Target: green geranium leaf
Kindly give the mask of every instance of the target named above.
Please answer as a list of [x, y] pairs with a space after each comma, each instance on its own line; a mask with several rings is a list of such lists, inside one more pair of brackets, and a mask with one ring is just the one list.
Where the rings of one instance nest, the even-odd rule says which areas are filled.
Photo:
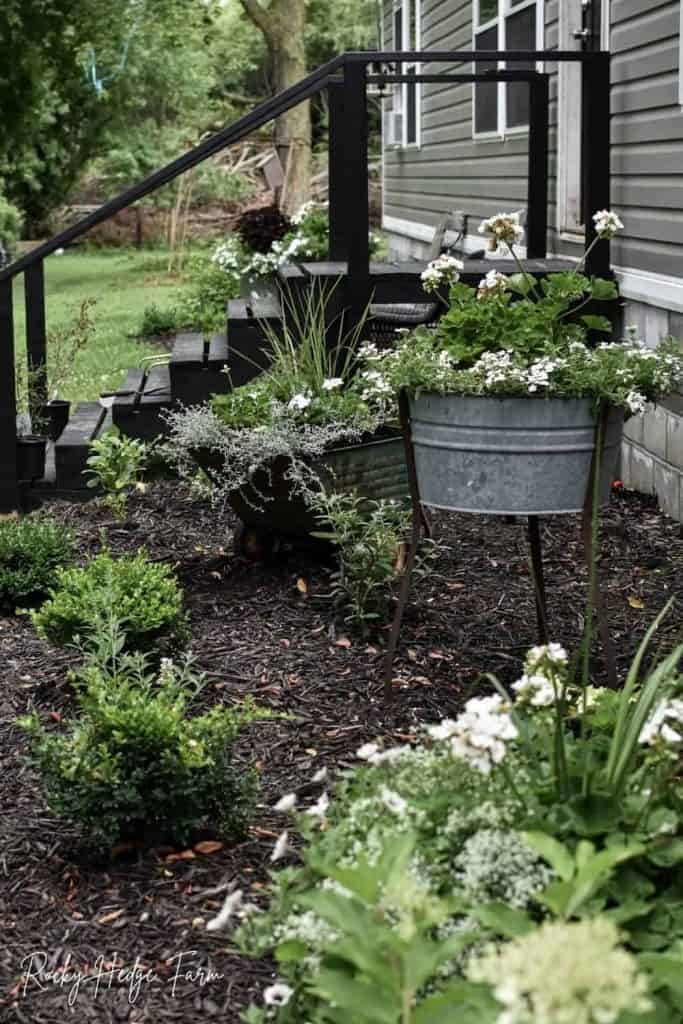
[[611, 333], [613, 329], [613, 324], [607, 317], [595, 315], [583, 315], [581, 318], [582, 323], [590, 330], [606, 333]]

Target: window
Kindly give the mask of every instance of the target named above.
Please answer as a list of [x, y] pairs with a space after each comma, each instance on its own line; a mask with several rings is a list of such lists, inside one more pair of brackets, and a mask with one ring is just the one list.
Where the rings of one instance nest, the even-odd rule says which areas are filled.
[[[399, 146], [418, 146], [420, 142], [420, 119], [421, 91], [419, 83], [405, 82], [394, 86], [387, 118], [387, 136], [389, 144]], [[393, 39], [393, 50], [415, 51], [420, 49], [420, 0], [394, 0], [392, 19]], [[419, 63], [404, 63], [399, 69], [404, 75], [417, 75], [419, 71]]]
[[[542, 49], [543, 37], [543, 0], [474, 0], [474, 50], [529, 50]], [[511, 130], [528, 127], [529, 111], [529, 86], [525, 83], [492, 83], [477, 83], [474, 87], [473, 129], [475, 135], [504, 135]], [[506, 67], [505, 62], [477, 62], [475, 68], [478, 72]], [[509, 68], [519, 70], [533, 68], [533, 64], [514, 61]]]

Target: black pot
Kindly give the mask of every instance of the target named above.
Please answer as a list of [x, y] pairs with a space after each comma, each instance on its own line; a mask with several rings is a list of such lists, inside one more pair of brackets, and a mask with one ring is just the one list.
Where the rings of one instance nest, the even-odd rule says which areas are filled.
[[25, 435], [17, 438], [16, 446], [17, 456], [17, 476], [20, 481], [31, 481], [43, 478], [45, 473], [46, 449], [47, 441], [46, 437], [31, 435]]
[[41, 408], [41, 416], [46, 425], [47, 434], [50, 440], [56, 441], [60, 436], [68, 422], [70, 413], [70, 402], [65, 400], [53, 399]]

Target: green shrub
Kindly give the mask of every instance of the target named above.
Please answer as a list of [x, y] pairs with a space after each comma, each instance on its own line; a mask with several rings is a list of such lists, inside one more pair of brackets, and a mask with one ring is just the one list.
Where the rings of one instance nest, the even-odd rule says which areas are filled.
[[54, 583], [56, 570], [73, 562], [75, 554], [74, 536], [60, 524], [52, 520], [27, 518], [0, 522], [0, 610], [12, 612], [18, 606], [33, 602], [46, 596]]
[[15, 244], [20, 237], [22, 217], [19, 210], [0, 194], [0, 243], [11, 253]]
[[132, 490], [141, 485], [141, 478], [148, 461], [148, 447], [143, 441], [121, 435], [115, 428], [90, 443], [89, 449], [91, 453], [87, 461], [88, 487], [99, 488], [104, 492], [104, 501], [117, 515], [122, 516], [125, 511], [129, 494]]
[[166, 336], [172, 334], [176, 331], [178, 323], [178, 315], [174, 307], [161, 308], [154, 303], [144, 309], [140, 326], [134, 333], [144, 338]]
[[203, 684], [188, 659], [178, 665], [165, 658], [158, 673], [151, 672], [144, 656], [116, 655], [122, 639], [114, 623], [113, 641], [104, 658], [92, 656], [77, 680], [80, 713], [61, 734], [46, 731], [34, 713], [19, 720], [31, 739], [30, 759], [41, 775], [49, 806], [54, 813], [81, 826], [93, 840], [106, 846], [124, 838], [152, 842], [187, 843], [196, 828], [208, 821], [224, 835], [239, 836], [244, 830], [255, 793], [255, 771], [234, 765], [233, 745], [243, 725], [269, 715], [248, 703], [238, 709], [217, 707], [202, 715], [189, 716], [188, 706]]
[[151, 651], [158, 646], [165, 652], [180, 649], [186, 645], [188, 632], [186, 618], [182, 609], [182, 593], [170, 567], [165, 564], [152, 562], [143, 550], [116, 559], [105, 549], [83, 568], [57, 569], [56, 585], [50, 589], [50, 598], [40, 610], [32, 613], [32, 619], [40, 635], [52, 643], [61, 646], [92, 638], [101, 622], [113, 615], [123, 623], [127, 651]]

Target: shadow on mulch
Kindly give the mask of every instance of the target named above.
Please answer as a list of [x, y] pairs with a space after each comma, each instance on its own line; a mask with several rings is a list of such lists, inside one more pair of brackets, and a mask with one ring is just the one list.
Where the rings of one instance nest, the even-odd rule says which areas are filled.
[[[4, 783], [0, 800], [0, 1020], [52, 1024], [65, 1021], [196, 1022], [214, 1018], [231, 1024], [274, 976], [271, 963], [243, 961], [230, 948], [229, 935], [207, 933], [204, 925], [220, 906], [227, 888], [237, 886], [256, 901], [267, 877], [269, 855], [283, 820], [270, 809], [281, 794], [308, 782], [318, 768], [352, 764], [357, 746], [380, 735], [400, 741], [415, 734], [420, 725], [452, 713], [478, 688], [482, 672], [494, 672], [506, 683], [518, 677], [524, 652], [535, 640], [535, 615], [523, 523], [461, 515], [438, 515], [434, 533], [450, 549], [438, 563], [439, 576], [424, 586], [406, 615], [395, 671], [395, 700], [389, 708], [381, 702], [381, 643], [362, 640], [335, 625], [323, 600], [330, 569], [300, 551], [272, 565], [253, 564], [232, 556], [230, 520], [196, 503], [176, 484], [160, 484], [133, 500], [128, 522], [118, 523], [101, 507], [55, 504], [49, 511], [78, 533], [83, 561], [100, 548], [103, 535], [115, 553], [146, 547], [152, 557], [175, 563], [191, 614], [194, 652], [211, 681], [201, 696], [204, 703], [239, 701], [249, 693], [262, 705], [292, 714], [292, 720], [252, 727], [242, 744], [242, 755], [258, 762], [262, 780], [261, 800], [245, 842], [187, 859], [168, 858], [168, 851], [130, 851], [104, 866], [87, 857], [76, 830], [50, 816], [22, 756], [26, 742], [13, 720], [33, 705], [57, 727], [72, 703], [65, 675], [71, 657], [40, 642], [25, 617], [0, 618], [0, 644], [5, 676], [0, 698], [0, 769]], [[652, 500], [617, 493], [603, 516], [601, 574], [622, 676], [648, 624], [672, 595], [678, 605], [660, 631], [659, 645], [669, 649], [679, 635], [683, 580], [683, 528], [660, 514]], [[574, 649], [582, 634], [586, 585], [577, 518], [546, 519], [543, 528], [551, 637]], [[600, 682], [601, 653], [595, 649], [594, 676]], [[71, 974], [46, 975], [67, 963]]]

